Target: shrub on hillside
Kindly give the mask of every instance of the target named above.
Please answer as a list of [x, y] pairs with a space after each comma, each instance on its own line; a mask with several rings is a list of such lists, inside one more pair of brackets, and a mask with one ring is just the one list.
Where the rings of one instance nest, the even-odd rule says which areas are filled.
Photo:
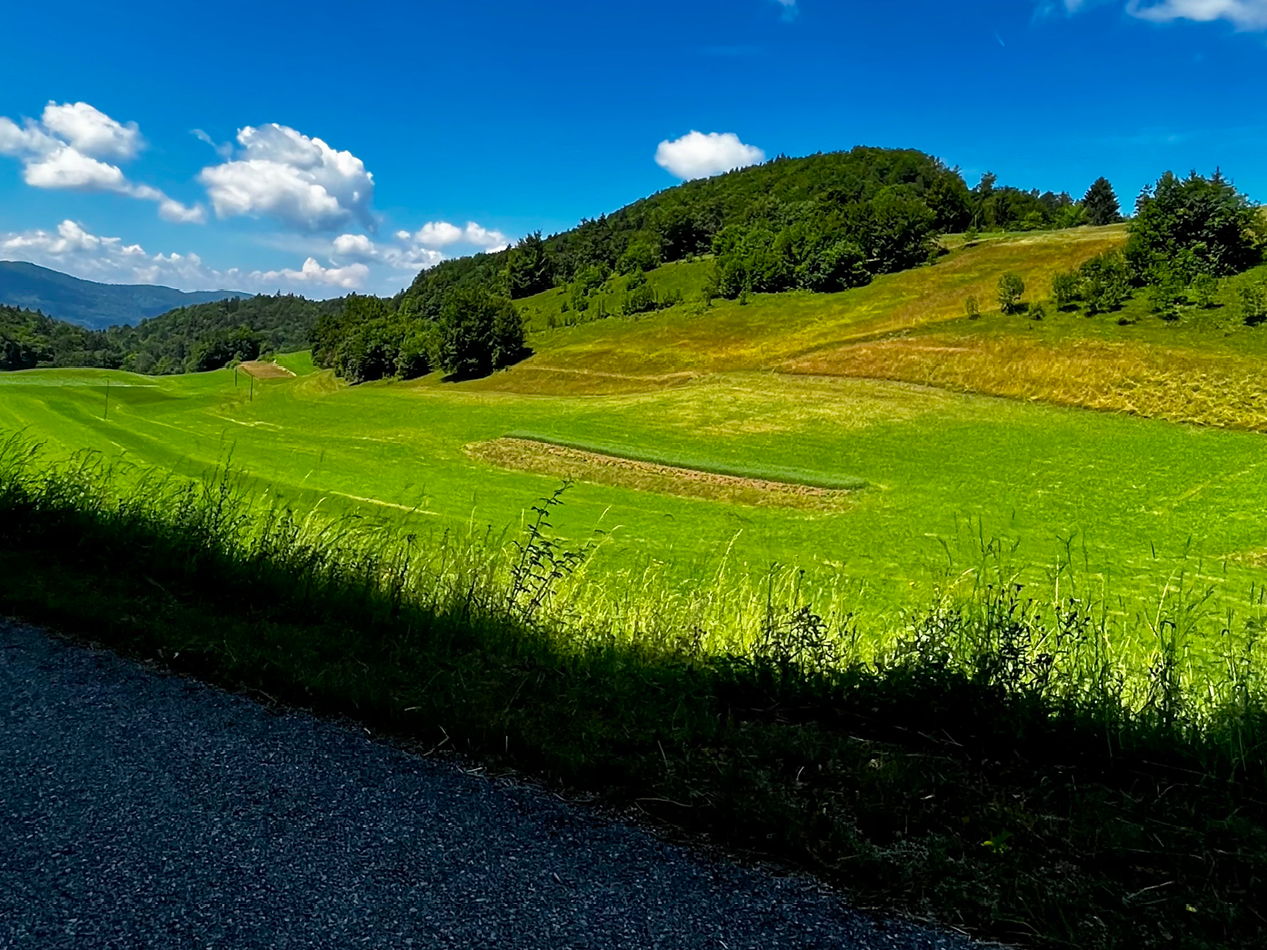
[[646, 271], [652, 270], [661, 265], [661, 251], [658, 244], [651, 235], [638, 235], [631, 243], [618, 260], [616, 266], [616, 272], [623, 275], [632, 273], [637, 270]]
[[1208, 309], [1213, 306], [1218, 287], [1218, 280], [1211, 275], [1203, 272], [1198, 274], [1193, 278], [1191, 286], [1193, 295], [1198, 306], [1203, 309]]
[[1005, 314], [1015, 314], [1021, 309], [1021, 299], [1025, 290], [1025, 284], [1020, 275], [1013, 273], [1006, 273], [1000, 277], [997, 287], [997, 294], [1001, 310]]
[[1051, 296], [1057, 310], [1071, 309], [1081, 297], [1081, 277], [1075, 270], [1054, 275], [1051, 282]]
[[1238, 293], [1241, 317], [1244, 323], [1249, 326], [1256, 326], [1267, 320], [1267, 289], [1262, 282], [1246, 282], [1239, 289]]
[[1083, 263], [1078, 272], [1081, 281], [1079, 291], [1089, 316], [1116, 310], [1129, 298], [1131, 289], [1129, 271], [1125, 260], [1119, 252], [1109, 251], [1095, 256]]

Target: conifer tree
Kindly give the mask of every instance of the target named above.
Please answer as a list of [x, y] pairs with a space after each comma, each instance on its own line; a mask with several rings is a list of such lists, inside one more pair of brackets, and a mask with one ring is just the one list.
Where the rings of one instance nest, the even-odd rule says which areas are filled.
[[1089, 188], [1082, 200], [1089, 223], [1094, 226], [1113, 224], [1121, 221], [1119, 201], [1110, 183], [1105, 177], [1101, 176]]

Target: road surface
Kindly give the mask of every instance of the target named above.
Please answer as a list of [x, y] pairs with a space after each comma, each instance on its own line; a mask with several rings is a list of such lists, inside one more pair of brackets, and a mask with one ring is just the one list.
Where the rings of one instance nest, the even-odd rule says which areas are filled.
[[886, 924], [849, 911], [838, 897], [804, 878], [783, 877], [711, 859], [533, 789], [469, 774], [453, 762], [426, 759], [370, 738], [363, 729], [294, 712], [275, 712], [250, 700], [0, 620], [0, 948], [275, 950], [286, 948], [452, 948], [746, 950], [837, 948], [969, 948], [969, 942], [901, 924]]

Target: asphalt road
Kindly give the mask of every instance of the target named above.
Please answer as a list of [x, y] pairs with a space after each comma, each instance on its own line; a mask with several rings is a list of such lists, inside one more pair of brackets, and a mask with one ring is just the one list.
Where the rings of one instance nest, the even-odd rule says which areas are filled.
[[851, 913], [838, 897], [811, 882], [713, 860], [529, 788], [490, 780], [372, 739], [355, 726], [270, 710], [250, 700], [51, 637], [39, 630], [0, 621], [0, 949], [195, 948], [617, 948], [762, 948], [968, 948], [966, 940]]

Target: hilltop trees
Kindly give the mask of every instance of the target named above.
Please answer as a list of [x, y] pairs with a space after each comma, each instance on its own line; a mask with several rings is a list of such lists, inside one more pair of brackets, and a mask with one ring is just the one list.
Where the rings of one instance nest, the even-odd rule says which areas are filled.
[[484, 375], [521, 359], [526, 351], [523, 319], [509, 299], [477, 285], [460, 285], [446, 292], [435, 317], [403, 308], [394, 308], [388, 300], [371, 296], [349, 295], [341, 311], [322, 318], [314, 329], [312, 341], [314, 365], [333, 369], [341, 377], [356, 383], [392, 377], [410, 379], [439, 368], [462, 378]]
[[1202, 272], [1217, 277], [1241, 272], [1261, 260], [1264, 239], [1263, 226], [1256, 207], [1216, 170], [1208, 179], [1193, 172], [1184, 180], [1167, 171], [1152, 188], [1145, 188], [1136, 202], [1136, 213], [1129, 226], [1129, 239], [1124, 253], [1136, 285], [1170, 280], [1166, 272], [1174, 269], [1185, 285]]
[[1081, 203], [1085, 210], [1087, 222], [1094, 226], [1113, 224], [1122, 220], [1118, 199], [1110, 183], [1105, 177], [1101, 176], [1090, 186]]
[[540, 292], [553, 286], [554, 278], [554, 269], [553, 262], [541, 237], [542, 232], [538, 231], [523, 238], [509, 254], [507, 260], [507, 278], [510, 296], [514, 298], [526, 297]]

